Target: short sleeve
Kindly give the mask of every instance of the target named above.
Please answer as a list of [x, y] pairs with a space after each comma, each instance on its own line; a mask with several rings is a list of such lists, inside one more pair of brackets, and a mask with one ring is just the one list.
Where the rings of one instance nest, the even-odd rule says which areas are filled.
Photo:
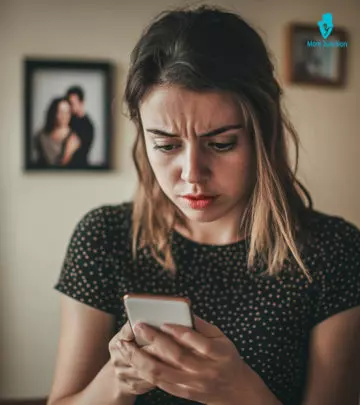
[[328, 244], [327, 255], [328, 258], [319, 272], [319, 276], [316, 280], [317, 297], [313, 317], [314, 325], [340, 312], [354, 307], [360, 305], [360, 231], [357, 227], [346, 221], [338, 219], [339, 223], [332, 229], [333, 236]]
[[113, 272], [111, 259], [107, 253], [108, 245], [108, 239], [105, 211], [105, 208], [100, 207], [91, 211], [84, 216], [77, 225], [70, 240], [59, 278], [54, 288], [64, 294], [92, 307], [112, 314], [116, 314], [116, 297], [115, 278]]

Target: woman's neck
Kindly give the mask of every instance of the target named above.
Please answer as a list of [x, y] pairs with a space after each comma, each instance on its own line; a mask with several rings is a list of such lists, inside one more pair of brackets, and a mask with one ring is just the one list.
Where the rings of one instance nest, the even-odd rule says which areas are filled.
[[235, 243], [245, 238], [247, 236], [240, 229], [240, 219], [234, 217], [232, 218], [223, 218], [219, 220], [211, 222], [199, 222], [186, 220], [186, 225], [177, 224], [173, 225], [175, 230], [184, 236], [199, 243], [215, 245], [221, 245]]

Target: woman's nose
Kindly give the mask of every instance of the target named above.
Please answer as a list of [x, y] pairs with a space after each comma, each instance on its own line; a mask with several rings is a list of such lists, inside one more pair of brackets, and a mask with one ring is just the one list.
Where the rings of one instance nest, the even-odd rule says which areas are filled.
[[208, 177], [210, 172], [206, 158], [200, 149], [199, 145], [191, 145], [188, 149], [184, 154], [182, 165], [182, 173], [181, 177], [185, 182], [190, 183], [201, 183], [205, 181]]

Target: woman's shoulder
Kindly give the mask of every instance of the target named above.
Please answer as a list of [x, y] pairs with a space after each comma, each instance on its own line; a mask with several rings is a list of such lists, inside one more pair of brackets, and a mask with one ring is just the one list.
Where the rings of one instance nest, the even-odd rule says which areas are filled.
[[[114, 261], [111, 247], [113, 235], [119, 235], [118, 239], [127, 232], [127, 228], [130, 223], [132, 203], [126, 202], [116, 205], [103, 205], [86, 212], [78, 223], [69, 243], [60, 276], [54, 288], [59, 291], [86, 304], [114, 315], [118, 314], [120, 302], [119, 296], [120, 290], [118, 279], [120, 271], [127, 271], [126, 267], [119, 268], [119, 264]], [[126, 245], [117, 242], [117, 254], [123, 254]], [[126, 291], [122, 291], [120, 296], [124, 295]]]
[[107, 255], [111, 252], [112, 246], [116, 246], [117, 251], [123, 253], [129, 251], [129, 242], [131, 241], [132, 213], [132, 202], [124, 202], [116, 205], [101, 205], [86, 212], [77, 222], [71, 236], [68, 247], [69, 256], [78, 252], [85, 252], [84, 257]]
[[360, 231], [359, 227], [350, 221], [339, 215], [330, 214], [320, 211], [312, 209], [307, 211], [306, 220], [306, 224], [312, 240], [322, 241], [327, 244], [343, 244], [347, 242], [360, 244]]
[[96, 227], [100, 227], [110, 229], [121, 228], [125, 229], [131, 227], [133, 201], [126, 201], [119, 204], [112, 204], [102, 205], [94, 208], [85, 213], [79, 222], [77, 226], [83, 226], [87, 228]]
[[315, 273], [320, 279], [329, 277], [333, 278], [342, 277], [346, 274], [350, 275], [350, 273], [360, 281], [360, 229], [352, 222], [339, 215], [333, 215], [315, 210], [308, 211], [308, 223], [307, 221], [308, 236], [305, 243], [307, 253], [304, 258], [308, 263], [310, 267], [317, 268]]
[[46, 134], [47, 135], [43, 129], [41, 129], [37, 131], [34, 135], [34, 139], [38, 141], [42, 141], [46, 138]]
[[308, 241], [309, 253], [305, 258], [305, 262], [309, 269], [314, 282], [310, 290], [314, 292], [314, 302], [312, 318], [314, 325], [341, 311], [360, 305], [360, 231], [358, 227], [350, 221], [339, 215], [333, 215], [318, 211], [312, 210], [309, 214], [309, 227], [310, 233]]

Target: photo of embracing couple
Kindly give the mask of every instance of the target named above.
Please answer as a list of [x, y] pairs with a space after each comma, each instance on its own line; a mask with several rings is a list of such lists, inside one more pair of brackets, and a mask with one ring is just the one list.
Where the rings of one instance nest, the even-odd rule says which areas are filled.
[[45, 124], [35, 137], [35, 148], [37, 157], [36, 161], [38, 167], [61, 167], [84, 168], [89, 167], [88, 156], [93, 144], [94, 136], [94, 127], [93, 123], [85, 109], [85, 94], [83, 88], [79, 86], [72, 86], [67, 91], [64, 97], [55, 98], [51, 101], [46, 113]]

